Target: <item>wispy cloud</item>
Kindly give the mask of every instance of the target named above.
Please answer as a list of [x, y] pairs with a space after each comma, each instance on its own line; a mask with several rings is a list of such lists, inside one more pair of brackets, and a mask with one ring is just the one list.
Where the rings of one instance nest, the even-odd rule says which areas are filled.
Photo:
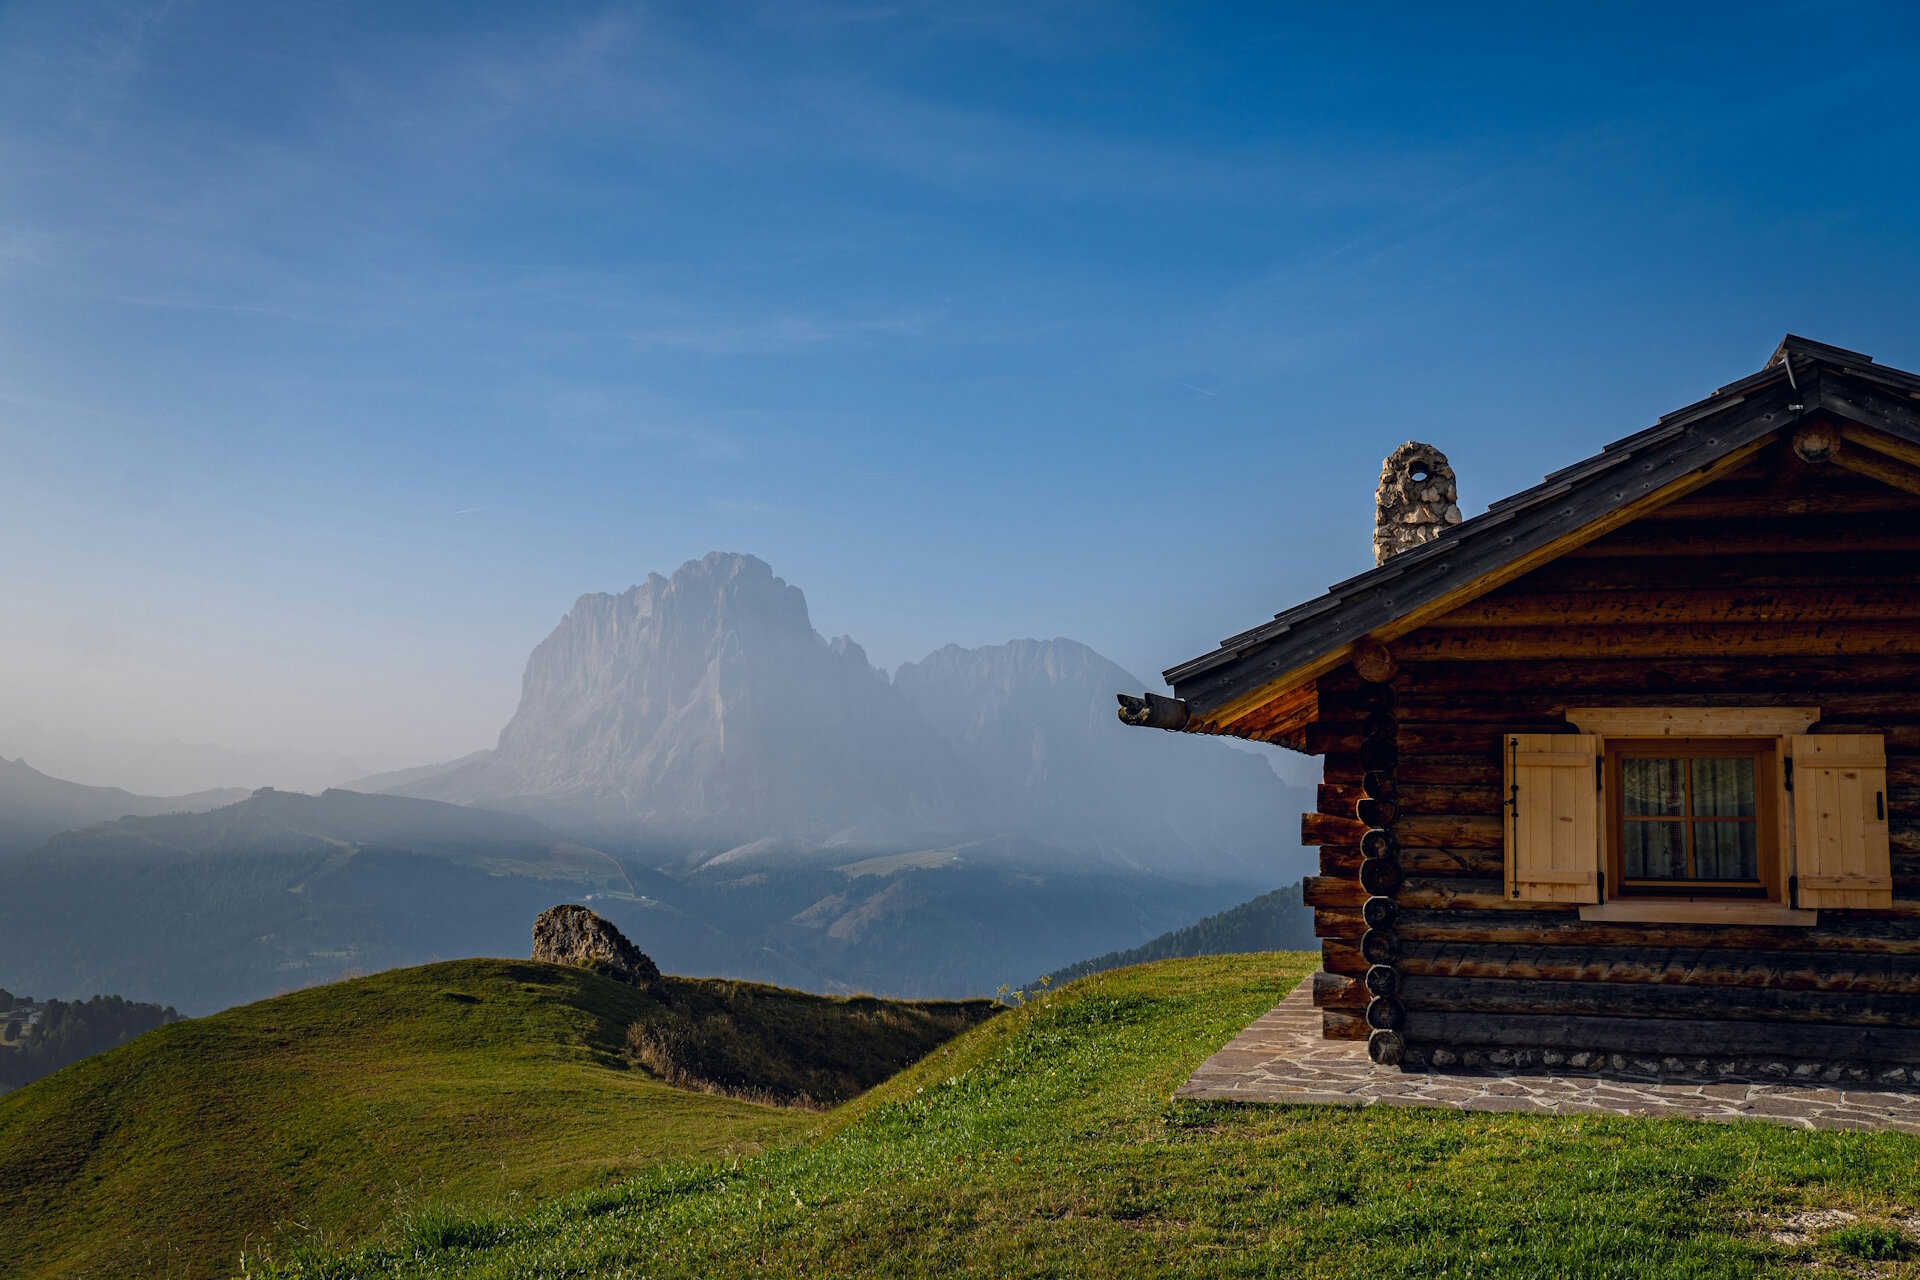
[[837, 320], [796, 316], [778, 316], [729, 322], [719, 322], [692, 317], [681, 323], [636, 331], [628, 336], [636, 349], [690, 352], [713, 355], [772, 354], [820, 345], [889, 337], [910, 337], [926, 332], [935, 317], [917, 314], [871, 319]]

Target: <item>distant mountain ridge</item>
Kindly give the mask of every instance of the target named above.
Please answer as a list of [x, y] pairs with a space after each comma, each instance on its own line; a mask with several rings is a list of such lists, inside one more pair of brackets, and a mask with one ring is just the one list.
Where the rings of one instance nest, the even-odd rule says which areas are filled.
[[519, 705], [494, 749], [447, 768], [415, 770], [385, 785], [394, 793], [528, 813], [559, 826], [684, 844], [694, 862], [736, 849], [858, 849], [1012, 840], [1025, 857], [1065, 858], [1120, 869], [1270, 884], [1298, 873], [1302, 857], [1280, 838], [1304, 805], [1262, 759], [1215, 743], [1129, 732], [1115, 719], [1113, 695], [1144, 683], [1085, 646], [1063, 637], [968, 649], [950, 645], [887, 677], [848, 636], [827, 641], [812, 628], [804, 595], [754, 556], [717, 552], [617, 594], [586, 594], [529, 657]]
[[0, 861], [0, 974], [7, 986], [71, 998], [109, 990], [135, 1000], [164, 1001], [193, 1015], [343, 974], [455, 955], [522, 952], [532, 916], [546, 906], [595, 893], [634, 893], [628, 872], [604, 852], [569, 841], [529, 818], [407, 798], [332, 790], [316, 796], [262, 789], [243, 801], [210, 811], [121, 818], [64, 832], [29, 851]]
[[246, 798], [247, 792], [235, 789], [211, 791], [172, 797], [139, 795], [118, 788], [90, 786], [50, 777], [19, 759], [10, 761], [0, 758], [0, 856], [24, 851], [65, 830], [125, 817], [208, 810]]

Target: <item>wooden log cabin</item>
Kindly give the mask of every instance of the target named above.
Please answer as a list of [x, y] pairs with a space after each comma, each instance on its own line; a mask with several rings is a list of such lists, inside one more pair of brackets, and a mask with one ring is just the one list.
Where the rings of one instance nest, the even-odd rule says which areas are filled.
[[1376, 1062], [1418, 1064], [1622, 1055], [1681, 1067], [1757, 1059], [1806, 1073], [1816, 1064], [1920, 1064], [1920, 379], [1853, 352], [1789, 336], [1762, 369], [1463, 521], [1452, 503], [1452, 476], [1438, 452], [1410, 444], [1387, 461], [1379, 504], [1375, 567], [1165, 673], [1175, 696], [1121, 697], [1128, 724], [1270, 742], [1324, 757], [1316, 812], [1304, 815], [1303, 842], [1319, 847], [1320, 874], [1305, 883], [1324, 957], [1312, 989], [1328, 1038], [1365, 1039]]

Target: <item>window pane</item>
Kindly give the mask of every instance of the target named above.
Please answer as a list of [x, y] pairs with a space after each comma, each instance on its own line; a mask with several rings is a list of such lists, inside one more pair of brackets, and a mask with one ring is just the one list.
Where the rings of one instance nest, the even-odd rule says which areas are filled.
[[1627, 758], [1622, 761], [1625, 814], [1633, 816], [1684, 816], [1684, 768], [1686, 762], [1679, 759], [1645, 759]]
[[1629, 821], [1624, 824], [1624, 856], [1625, 876], [1630, 879], [1685, 879], [1686, 871], [1682, 824], [1670, 822], [1639, 822]]
[[1757, 864], [1756, 824], [1747, 822], [1728, 822], [1710, 823], [1698, 822], [1693, 824], [1695, 871], [1697, 878], [1705, 880], [1754, 880], [1758, 879]]
[[1755, 761], [1749, 757], [1730, 758], [1701, 758], [1691, 760], [1694, 816], [1749, 817], [1755, 815]]

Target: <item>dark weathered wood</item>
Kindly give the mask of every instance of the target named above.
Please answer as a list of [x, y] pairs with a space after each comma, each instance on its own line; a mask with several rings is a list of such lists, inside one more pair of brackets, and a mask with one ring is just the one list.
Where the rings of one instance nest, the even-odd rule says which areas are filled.
[[1384, 828], [1390, 826], [1399, 815], [1399, 804], [1392, 800], [1360, 799], [1354, 803], [1354, 811], [1358, 820], [1369, 828]]
[[1302, 815], [1301, 842], [1306, 845], [1343, 844], [1359, 844], [1369, 829], [1356, 818], [1333, 813], [1311, 812]]
[[1399, 757], [1398, 747], [1392, 739], [1380, 738], [1369, 738], [1360, 745], [1357, 755], [1365, 769], [1371, 772], [1381, 772], [1392, 771], [1397, 764]]
[[1550, 733], [1568, 731], [1564, 717], [1556, 712], [1519, 721], [1512, 718], [1475, 722], [1465, 717], [1448, 721], [1400, 722], [1394, 741], [1367, 738], [1361, 726], [1344, 725], [1326, 726], [1325, 731], [1309, 738], [1329, 750], [1351, 751], [1364, 757], [1392, 751], [1392, 763], [1376, 767], [1391, 770], [1401, 756], [1411, 757], [1424, 754], [1470, 754], [1493, 750], [1501, 734], [1511, 732]]
[[1395, 825], [1394, 831], [1401, 847], [1480, 849], [1504, 848], [1504, 830], [1498, 812], [1481, 815], [1473, 814], [1403, 815]]
[[1400, 981], [1400, 998], [1409, 1010], [1579, 1016], [1756, 1020], [1920, 1027], [1920, 995], [1660, 983], [1616, 983], [1435, 977], [1409, 974]]
[[1361, 916], [1368, 928], [1379, 930], [1385, 930], [1393, 928], [1397, 919], [1398, 911], [1395, 899], [1387, 896], [1373, 896], [1365, 899], [1361, 906]]
[[[1501, 878], [1503, 871], [1503, 853], [1499, 850], [1476, 850], [1409, 848], [1402, 847], [1392, 857], [1404, 875], [1424, 878], [1452, 878], [1483, 881]], [[1365, 861], [1359, 848], [1355, 846], [1322, 845], [1320, 849], [1320, 870], [1323, 875], [1336, 878], [1357, 878]]]
[[1698, 492], [1643, 517], [1649, 522], [1713, 519], [1769, 520], [1829, 514], [1839, 502], [1852, 514], [1905, 514], [1912, 510], [1912, 499], [1899, 492], [1891, 492], [1884, 486], [1865, 481], [1854, 484], [1828, 485], [1821, 491], [1790, 491], [1785, 494], [1764, 490], [1741, 493], [1721, 490]]
[[1322, 967], [1325, 971], [1349, 977], [1362, 977], [1371, 963], [1364, 954], [1364, 946], [1355, 946], [1346, 940], [1329, 939], [1322, 941]]
[[1338, 878], [1326, 876], [1313, 876], [1304, 878], [1302, 886], [1304, 904], [1313, 907], [1341, 907], [1356, 908], [1361, 906], [1366, 896], [1356, 879]]
[[1400, 1001], [1389, 996], [1371, 999], [1365, 1007], [1365, 1019], [1369, 1027], [1378, 1030], [1400, 1030], [1404, 1025], [1407, 1011]]
[[1392, 896], [1402, 884], [1402, 872], [1391, 858], [1377, 857], [1363, 860], [1359, 873], [1360, 886], [1370, 895]]
[[1312, 999], [1315, 1007], [1363, 1011], [1372, 998], [1362, 980], [1322, 970], [1312, 976]]
[[1837, 952], [1920, 956], [1920, 919], [1902, 919], [1847, 912], [1824, 912], [1817, 928], [1772, 928], [1753, 926], [1605, 923], [1580, 921], [1576, 911], [1479, 911], [1462, 909], [1409, 909], [1401, 913], [1395, 930], [1405, 943], [1425, 942], [1461, 945], [1620, 946], [1659, 950], [1674, 948]]
[[1360, 789], [1367, 798], [1384, 801], [1392, 801], [1397, 799], [1399, 792], [1397, 781], [1392, 773], [1377, 771], [1362, 774]]
[[1511, 695], [1522, 689], [1540, 698], [1543, 712], [1557, 717], [1567, 704], [1608, 705], [1621, 698], [1643, 705], [1796, 705], [1811, 693], [1828, 696], [1850, 692], [1877, 694], [1908, 688], [1920, 673], [1920, 658], [1872, 655], [1834, 658], [1779, 658], [1754, 654], [1750, 659], [1689, 657], [1675, 653], [1616, 659], [1594, 654], [1577, 659], [1525, 657], [1497, 663], [1468, 660], [1438, 660], [1424, 663], [1403, 678], [1417, 680], [1425, 696], [1451, 696], [1467, 705], [1488, 694]]
[[1399, 846], [1398, 841], [1392, 831], [1376, 828], [1369, 828], [1364, 833], [1358, 845], [1363, 858], [1375, 860], [1394, 858]]
[[1501, 764], [1496, 750], [1479, 754], [1446, 756], [1422, 754], [1409, 757], [1395, 773], [1402, 786], [1427, 785], [1447, 786], [1458, 785], [1499, 787], [1501, 779]]
[[[1633, 557], [1671, 559], [1710, 557], [1762, 556], [1781, 550], [1784, 540], [1781, 531], [1766, 524], [1711, 520], [1674, 520], [1630, 526], [1568, 553], [1570, 558], [1616, 558]], [[1790, 545], [1795, 553], [1835, 555], [1920, 551], [1920, 532], [1899, 522], [1891, 525], [1879, 515], [1812, 515], [1794, 522]], [[1405, 662], [1404, 638], [1395, 644], [1396, 655]]]
[[[1364, 967], [1394, 963], [1398, 957], [1400, 949], [1395, 937], [1391, 932], [1369, 929], [1362, 935], [1358, 949], [1343, 948], [1343, 963], [1352, 964], [1345, 956], [1351, 950]], [[1340, 972], [1351, 972], [1344, 968]]]
[[1319, 865], [1321, 875], [1326, 877], [1357, 880], [1360, 865], [1363, 860], [1358, 845], [1320, 845], [1319, 850]]
[[1920, 1031], [1902, 1028], [1780, 1023], [1775, 1021], [1721, 1021], [1432, 1012], [1409, 1012], [1401, 1032], [1410, 1044], [1547, 1048], [1690, 1058], [1699, 1057], [1757, 1056], [1772, 1059], [1920, 1062]]
[[1452, 909], [1517, 913], [1537, 917], [1555, 913], [1577, 911], [1575, 904], [1510, 901], [1505, 895], [1502, 880], [1490, 878], [1482, 880], [1463, 878], [1414, 877], [1408, 876], [1396, 896], [1396, 901], [1405, 909]]
[[1362, 637], [1354, 646], [1350, 659], [1353, 669], [1362, 680], [1375, 684], [1381, 684], [1391, 680], [1396, 670], [1395, 661], [1389, 647], [1370, 637]]
[[[1582, 627], [1621, 625], [1896, 620], [1920, 620], [1920, 593], [1912, 586], [1875, 586], [1761, 589], [1730, 587], [1532, 594], [1502, 594], [1481, 599], [1452, 612], [1437, 625], [1452, 627], [1573, 626]], [[1409, 708], [1403, 706], [1400, 714], [1411, 717]]]
[[1314, 907], [1314, 928], [1315, 936], [1322, 939], [1344, 939], [1358, 941], [1367, 929], [1360, 910], [1352, 909]]
[[1871, 588], [1898, 585], [1920, 585], [1920, 567], [1909, 552], [1861, 552], [1843, 558], [1795, 550], [1792, 540], [1793, 526], [1783, 528], [1783, 546], [1767, 556], [1682, 559], [1658, 565], [1657, 577], [1647, 557], [1608, 558], [1601, 550], [1584, 557], [1565, 559], [1541, 568], [1524, 578], [1524, 590], [1542, 592], [1600, 592], [1661, 587], [1672, 589], [1705, 589], [1727, 587], [1761, 590], [1855, 586]]
[[1395, 996], [1399, 991], [1399, 983], [1397, 971], [1390, 964], [1373, 964], [1367, 970], [1363, 979], [1366, 990], [1374, 997], [1383, 998]]
[[1372, 1030], [1367, 1039], [1369, 1059], [1380, 1066], [1398, 1066], [1403, 1059], [1405, 1048], [1404, 1038], [1399, 1032], [1387, 1030]]
[[1322, 1010], [1323, 1036], [1330, 1040], [1367, 1041], [1373, 1029], [1369, 1027], [1362, 1015], [1341, 1010]]
[[[1404, 945], [1395, 963], [1407, 976], [1499, 979], [1519, 982], [1552, 981], [1653, 983], [1920, 995], [1920, 956], [1648, 946], [1506, 945], [1415, 942]], [[1366, 957], [1362, 948], [1345, 947], [1350, 976], [1360, 976]]]
[[1433, 628], [1402, 639], [1401, 646], [1407, 661], [1434, 660], [1491, 662], [1513, 660], [1700, 657], [1746, 654], [1768, 657], [1839, 655], [1920, 655], [1920, 630], [1887, 621], [1875, 622], [1780, 622], [1763, 627], [1733, 628], [1707, 623], [1630, 626], [1542, 626]]

